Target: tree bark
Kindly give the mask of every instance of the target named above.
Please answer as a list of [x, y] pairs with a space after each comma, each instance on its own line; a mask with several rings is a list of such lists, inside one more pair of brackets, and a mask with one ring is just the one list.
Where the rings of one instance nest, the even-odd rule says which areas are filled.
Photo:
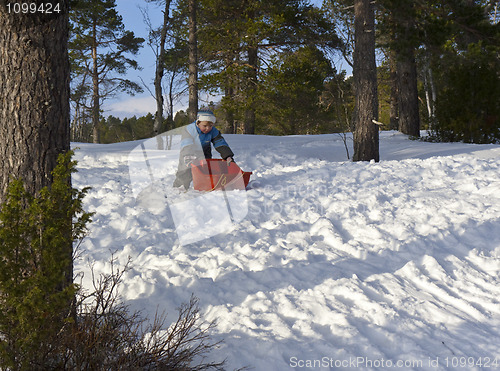
[[391, 49], [390, 54], [390, 83], [391, 87], [390, 94], [390, 122], [389, 126], [390, 130], [399, 130], [399, 105], [398, 80], [395, 54]]
[[424, 87], [425, 91], [428, 114], [429, 120], [429, 125], [428, 130], [433, 129], [435, 122], [435, 116], [436, 94], [436, 89], [433, 78], [433, 72], [430, 66], [430, 55], [425, 55], [424, 73], [423, 71], [424, 77]]
[[[237, 134], [237, 130], [234, 115], [234, 111], [233, 107], [230, 107], [226, 109], [226, 124], [225, 133], [228, 134]], [[226, 83], [225, 92], [225, 98], [228, 98], [231, 102], [234, 98], [234, 90], [230, 83], [228, 82]]]
[[417, 42], [415, 38], [416, 29], [415, 24], [415, 8], [412, 2], [401, 2], [394, 5], [391, 17], [394, 24], [394, 49], [398, 82], [398, 89], [399, 131], [404, 134], [418, 137], [420, 132], [419, 102], [418, 98], [417, 77], [417, 69], [415, 57], [415, 53]]
[[368, 161], [372, 160], [379, 161], [379, 136], [378, 127], [373, 121], [378, 119], [377, 77], [376, 72], [375, 49], [375, 36], [374, 13], [370, 0], [355, 0], [354, 4], [355, 18], [355, 42], [353, 75], [355, 90], [355, 114], [354, 149], [353, 161]]
[[99, 128], [100, 114], [100, 104], [99, 81], [98, 61], [97, 54], [97, 22], [98, 21], [94, 20], [93, 28], [93, 32], [92, 59], [93, 66], [92, 75], [93, 86], [92, 103], [92, 117], [93, 139], [93, 143], [100, 143], [100, 132]]
[[197, 38], [197, 22], [196, 18], [197, 12], [197, 0], [189, 0], [189, 38], [188, 42], [189, 46], [189, 75], [188, 79], [189, 93], [189, 100], [188, 113], [190, 121], [196, 120], [198, 108], [198, 61]]
[[170, 0], [166, 0], [165, 3], [163, 24], [162, 26], [160, 38], [159, 52], [157, 58], [154, 84], [155, 86], [156, 110], [154, 125], [153, 129], [155, 134], [156, 135], [160, 134], [161, 127], [163, 123], [163, 106], [164, 104], [162, 88], [162, 81], [164, 73], [165, 45], [167, 33], [167, 29], [169, 17]]
[[258, 58], [258, 47], [248, 47], [248, 58], [249, 70], [247, 78], [247, 93], [248, 105], [245, 111], [244, 134], [255, 134], [255, 122], [256, 118], [254, 101], [256, 92], [257, 82]]
[[419, 137], [420, 135], [420, 124], [417, 79], [417, 69], [413, 49], [408, 48], [403, 53], [399, 53], [397, 63], [397, 73], [399, 84], [399, 131], [404, 134]]
[[29, 192], [35, 194], [52, 181], [51, 173], [56, 165], [58, 155], [70, 149], [69, 120], [69, 92], [68, 27], [68, 0], [52, 1], [53, 5], [59, 4], [60, 12], [50, 14], [38, 13], [26, 14], [9, 12], [5, 4], [0, 5], [0, 203], [4, 201], [7, 186], [11, 177], [23, 179]]

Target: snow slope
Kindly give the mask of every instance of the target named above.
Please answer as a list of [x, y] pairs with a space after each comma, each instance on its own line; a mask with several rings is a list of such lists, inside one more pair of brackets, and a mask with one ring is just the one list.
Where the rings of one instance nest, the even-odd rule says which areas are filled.
[[96, 272], [105, 272], [112, 252], [122, 265], [131, 257], [134, 265], [124, 278], [123, 294], [128, 304], [152, 317], [157, 309], [166, 310], [174, 321], [177, 308], [193, 294], [198, 297], [205, 318], [218, 320], [214, 340], [224, 339], [223, 347], [209, 356], [215, 360], [227, 358], [228, 370], [247, 366], [256, 370], [403, 369], [411, 370], [500, 369], [500, 147], [492, 145], [440, 144], [411, 141], [396, 132], [382, 132], [380, 141], [381, 161], [377, 163], [354, 163], [347, 160], [344, 145], [339, 135], [277, 137], [225, 135], [241, 168], [254, 172], [247, 193], [248, 213], [232, 230], [191, 244], [180, 245], [165, 197], [153, 192], [135, 199], [129, 173], [129, 155], [141, 142], [106, 145], [77, 144], [78, 173], [74, 177], [74, 186], [92, 186], [85, 202], [86, 209], [95, 212], [90, 235], [84, 241], [76, 270], [85, 274], [83, 284], [89, 286], [89, 261], [94, 263]]

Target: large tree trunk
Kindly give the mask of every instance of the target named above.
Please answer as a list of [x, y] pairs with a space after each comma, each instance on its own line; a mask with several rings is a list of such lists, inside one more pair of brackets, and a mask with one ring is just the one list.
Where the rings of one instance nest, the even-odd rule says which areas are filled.
[[189, 118], [192, 122], [196, 119], [198, 107], [198, 64], [197, 41], [197, 23], [196, 19], [197, 7], [197, 0], [189, 0], [189, 42], [188, 40], [189, 48], [189, 75], [188, 79], [189, 93], [189, 101], [188, 112]]
[[368, 161], [372, 160], [379, 161], [379, 138], [378, 127], [373, 121], [378, 119], [377, 78], [376, 72], [375, 49], [375, 37], [374, 12], [369, 0], [355, 0], [354, 4], [355, 16], [355, 42], [353, 75], [354, 79], [355, 93], [355, 120], [354, 143], [354, 150], [353, 161]]
[[397, 73], [399, 84], [398, 88], [399, 92], [399, 131], [404, 134], [418, 137], [420, 134], [420, 125], [417, 80], [417, 70], [413, 49], [406, 49], [403, 53], [399, 53], [397, 63]]
[[69, 64], [67, 47], [68, 37], [68, 1], [58, 0], [61, 13], [54, 13], [50, 15], [39, 13], [28, 14], [14, 13], [9, 14], [5, 5], [0, 5], [0, 203], [4, 201], [6, 189], [11, 177], [23, 179], [29, 192], [34, 194], [52, 182], [51, 172], [56, 165], [58, 155], [70, 149], [69, 132]]
[[391, 88], [390, 91], [390, 122], [389, 126], [390, 130], [399, 130], [399, 104], [398, 81], [396, 62], [395, 53], [392, 51], [390, 51], [390, 84]]
[[412, 2], [396, 4], [392, 11], [392, 20], [395, 25], [394, 30], [395, 45], [394, 49], [396, 61], [396, 66], [398, 82], [398, 89], [399, 131], [406, 135], [419, 136], [420, 130], [419, 103], [418, 99], [417, 78], [417, 70], [415, 58], [415, 39], [414, 35], [416, 31], [415, 24], [415, 10]]

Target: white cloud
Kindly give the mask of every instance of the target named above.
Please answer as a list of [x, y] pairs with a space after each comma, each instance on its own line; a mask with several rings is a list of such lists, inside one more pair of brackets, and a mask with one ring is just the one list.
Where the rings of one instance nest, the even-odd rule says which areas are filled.
[[148, 95], [144, 96], [137, 96], [126, 98], [104, 106], [105, 111], [104, 114], [105, 117], [112, 115], [121, 118], [135, 116], [143, 116], [149, 113], [155, 113], [156, 109], [156, 103], [153, 97]]

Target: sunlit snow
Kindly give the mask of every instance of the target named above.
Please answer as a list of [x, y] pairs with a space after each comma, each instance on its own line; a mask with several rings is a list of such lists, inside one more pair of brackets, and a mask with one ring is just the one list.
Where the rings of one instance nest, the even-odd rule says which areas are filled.
[[[227, 358], [227, 370], [248, 366], [256, 370], [402, 369], [435, 370], [500, 368], [500, 147], [495, 145], [439, 144], [408, 140], [406, 136], [393, 132], [382, 132], [380, 142], [381, 161], [353, 163], [347, 159], [343, 141], [339, 135], [295, 136], [282, 137], [231, 135], [224, 136], [236, 154], [235, 160], [242, 169], [253, 173], [247, 192], [248, 213], [232, 230], [189, 244], [180, 244], [168, 203], [161, 190], [151, 190], [135, 197], [129, 174], [128, 155], [140, 142], [100, 145], [75, 143], [79, 171], [72, 182], [77, 187], [91, 186], [84, 208], [95, 213], [89, 235], [82, 244], [75, 271], [84, 274], [83, 285], [90, 289], [89, 261], [97, 272], [108, 272], [111, 253], [122, 266], [131, 256], [133, 268], [125, 275], [122, 291], [126, 303], [152, 318], [155, 312], [166, 310], [173, 322], [177, 308], [195, 294], [206, 319], [219, 322], [213, 335], [215, 341], [224, 339], [223, 345], [208, 356], [212, 361]], [[352, 155], [352, 139], [347, 139]]]

